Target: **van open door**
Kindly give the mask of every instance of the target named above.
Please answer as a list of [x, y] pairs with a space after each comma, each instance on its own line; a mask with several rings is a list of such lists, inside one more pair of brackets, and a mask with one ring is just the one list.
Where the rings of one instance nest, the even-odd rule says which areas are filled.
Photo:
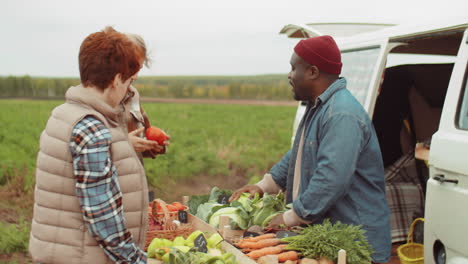
[[468, 66], [468, 30], [465, 30], [460, 46], [450, 81], [443, 109], [438, 131], [433, 135], [430, 149], [429, 162], [429, 169], [430, 177], [427, 184], [424, 238], [424, 253], [425, 263], [468, 263], [468, 235], [466, 231], [468, 227]]
[[341, 76], [347, 79], [347, 88], [363, 106], [368, 113], [370, 117], [372, 117], [376, 99], [378, 94], [387, 60], [387, 57], [390, 51], [401, 43], [389, 43], [387, 39], [379, 41], [373, 42], [364, 45], [360, 42], [355, 44], [351, 43], [347, 43], [340, 47], [342, 55], [342, 60], [343, 66]]

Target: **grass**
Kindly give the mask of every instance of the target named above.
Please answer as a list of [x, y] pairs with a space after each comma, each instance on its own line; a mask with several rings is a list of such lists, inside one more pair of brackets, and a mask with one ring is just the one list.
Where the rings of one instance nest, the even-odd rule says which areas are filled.
[[[38, 147], [40, 134], [44, 127], [50, 113], [52, 109], [60, 103], [59, 101], [37, 101], [15, 100], [0, 100], [0, 124], [2, 124], [0, 131], [0, 143], [2, 147], [0, 151], [0, 185], [4, 185], [9, 180], [19, 177], [24, 177], [25, 181], [25, 188], [31, 189], [33, 185], [33, 175]], [[18, 175], [18, 169], [22, 169], [22, 173]]]
[[27, 252], [28, 248], [29, 235], [30, 229], [30, 223], [22, 219], [19, 224], [11, 224], [0, 222], [0, 254], [10, 254], [16, 252]]
[[[151, 120], [153, 125], [161, 127], [171, 135], [171, 145], [166, 155], [158, 156], [156, 160], [146, 160], [145, 165], [148, 178], [151, 184], [156, 185], [167, 180], [176, 181], [193, 177], [197, 175], [229, 175], [232, 170], [243, 171], [248, 178], [264, 172], [271, 167], [289, 148], [292, 123], [294, 117], [295, 107], [285, 106], [206, 105], [194, 104], [160, 104], [148, 103], [143, 105]], [[8, 180], [17, 177], [25, 177], [25, 189], [31, 189], [34, 183], [33, 176], [40, 134], [44, 127], [51, 111], [55, 107], [63, 102], [60, 101], [0, 100], [0, 123], [4, 124], [0, 132], [0, 142], [2, 146], [0, 153], [0, 185], [4, 185]], [[21, 175], [16, 175], [19, 168], [23, 169]]]
[[156, 161], [147, 161], [145, 165], [148, 177], [153, 185], [157, 185], [163, 178], [170, 178], [176, 180], [192, 177], [198, 174], [228, 176], [233, 171], [243, 171], [248, 178], [265, 171], [277, 161], [288, 148], [290, 140], [291, 126], [295, 111], [294, 107], [277, 107], [230, 105], [163, 104], [148, 104], [143, 107], [149, 114], [152, 124], [162, 128], [171, 135], [171, 143], [167, 155], [159, 156]]

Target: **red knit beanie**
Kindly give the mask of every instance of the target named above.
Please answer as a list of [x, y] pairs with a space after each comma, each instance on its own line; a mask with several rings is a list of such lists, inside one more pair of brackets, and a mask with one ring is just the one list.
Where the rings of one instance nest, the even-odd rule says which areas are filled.
[[336, 43], [332, 37], [325, 35], [326, 36], [321, 36], [309, 38], [301, 41], [296, 45], [294, 49], [295, 53], [305, 61], [312, 65], [316, 66], [322, 71], [332, 74], [340, 74], [342, 66], [341, 60], [341, 56], [340, 51]]

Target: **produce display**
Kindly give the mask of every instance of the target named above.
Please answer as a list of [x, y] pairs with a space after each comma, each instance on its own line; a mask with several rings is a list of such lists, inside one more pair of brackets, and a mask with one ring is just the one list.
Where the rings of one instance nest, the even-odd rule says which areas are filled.
[[254, 260], [259, 260], [265, 256], [276, 256], [277, 262], [282, 263], [288, 261], [295, 261], [306, 258], [306, 262], [302, 261], [299, 263], [316, 263], [323, 264], [336, 263], [339, 250], [345, 250], [347, 254], [346, 260], [348, 264], [356, 264], [371, 263], [371, 258], [372, 250], [365, 237], [364, 232], [360, 226], [349, 225], [338, 222], [333, 224], [327, 219], [321, 224], [310, 225], [304, 228], [294, 228], [297, 235], [281, 238], [277, 238], [276, 234], [272, 233], [265, 234], [255, 237], [247, 237], [235, 244], [241, 251]]
[[[160, 207], [154, 203], [149, 211], [150, 217], [153, 221], [153, 228], [158, 228], [157, 217], [151, 217], [151, 213], [168, 215], [168, 211], [177, 212], [181, 210], [190, 212], [189, 218], [191, 223], [201, 230], [192, 231], [176, 237], [147, 240], [149, 244], [147, 250], [149, 258], [155, 258], [166, 264], [177, 264], [181, 263], [196, 264], [207, 263], [220, 264], [249, 263], [270, 264], [335, 264], [340, 259], [340, 264], [358, 264], [371, 263], [372, 249], [367, 241], [361, 226], [348, 225], [338, 222], [332, 224], [328, 218], [320, 224], [309, 225], [305, 227], [282, 228], [275, 230], [265, 230], [272, 218], [277, 215], [291, 208], [285, 204], [283, 192], [275, 195], [264, 194], [262, 198], [257, 195], [251, 200], [248, 193], [242, 194], [238, 200], [229, 203], [228, 199], [232, 192], [214, 187], [209, 194], [196, 196], [192, 196], [188, 202], [188, 207], [176, 202]], [[231, 231], [228, 226], [223, 225], [223, 229], [219, 229], [219, 224], [223, 216], [229, 217]], [[228, 234], [236, 231], [236, 240]], [[225, 241], [216, 230], [224, 234]]]

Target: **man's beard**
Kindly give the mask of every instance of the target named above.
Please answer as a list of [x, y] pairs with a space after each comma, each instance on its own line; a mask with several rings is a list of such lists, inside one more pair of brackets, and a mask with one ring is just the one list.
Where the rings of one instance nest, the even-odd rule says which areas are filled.
[[301, 100], [297, 94], [293, 91], [292, 90], [293, 99], [297, 101], [301, 101]]
[[291, 90], [292, 96], [294, 100], [299, 101], [301, 100], [296, 92], [295, 87], [292, 81], [289, 81], [290, 87], [291, 85]]

